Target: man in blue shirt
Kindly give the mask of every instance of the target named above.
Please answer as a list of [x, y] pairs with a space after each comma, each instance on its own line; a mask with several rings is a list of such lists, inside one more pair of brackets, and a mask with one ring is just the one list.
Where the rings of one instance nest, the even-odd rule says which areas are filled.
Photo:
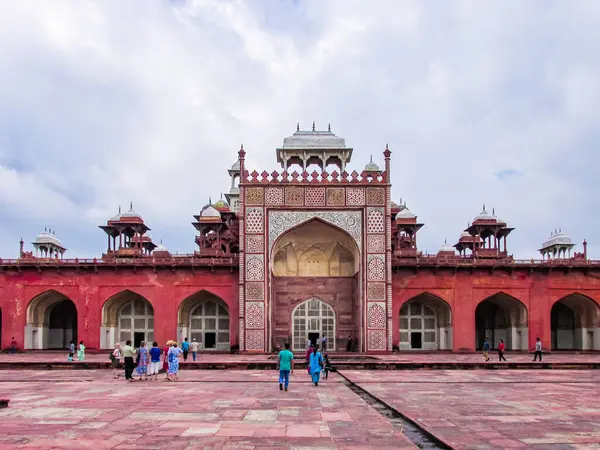
[[293, 373], [294, 365], [294, 361], [293, 353], [289, 350], [290, 344], [286, 343], [283, 350], [280, 351], [278, 358], [277, 370], [279, 370], [279, 389], [282, 391], [285, 387], [285, 391], [288, 391], [290, 373]]
[[182, 344], [182, 348], [184, 361], [187, 361], [187, 358], [189, 350], [190, 345], [188, 341], [188, 340], [187, 336], [184, 340], [184, 341]]

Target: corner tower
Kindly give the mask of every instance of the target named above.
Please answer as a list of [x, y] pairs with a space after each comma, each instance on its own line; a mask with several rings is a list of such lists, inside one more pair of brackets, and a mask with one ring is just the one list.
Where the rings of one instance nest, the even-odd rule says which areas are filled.
[[289, 341], [295, 351], [305, 350], [308, 340], [320, 343], [325, 336], [327, 351], [345, 350], [350, 335], [357, 344], [357, 351], [392, 351], [391, 302], [391, 226], [389, 168], [391, 151], [384, 150], [385, 170], [381, 169], [371, 160], [362, 172], [346, 171], [354, 150], [346, 146], [345, 140], [328, 131], [317, 131], [314, 123], [311, 131], [300, 131], [299, 127], [276, 151], [277, 159], [284, 171], [270, 173], [245, 170], [245, 150], [240, 150], [240, 349], [249, 352], [271, 351]]

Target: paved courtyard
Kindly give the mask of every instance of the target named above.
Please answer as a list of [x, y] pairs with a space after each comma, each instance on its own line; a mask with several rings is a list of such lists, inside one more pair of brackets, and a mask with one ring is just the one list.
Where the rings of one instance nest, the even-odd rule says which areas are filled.
[[[342, 376], [332, 375], [317, 388], [312, 387], [304, 371], [298, 370], [287, 393], [278, 391], [275, 371], [182, 371], [180, 382], [150, 381], [130, 383], [113, 379], [110, 370], [1, 370], [0, 375], [0, 398], [10, 398], [10, 407], [0, 410], [0, 445], [1, 449], [22, 448], [80, 448], [151, 449], [155, 448], [242, 449], [414, 449], [419, 448], [405, 436], [401, 427], [379, 413], [348, 387]], [[600, 448], [600, 371], [569, 370], [445, 371], [344, 371], [343, 375], [367, 391], [401, 412], [456, 449], [499, 449], [512, 448], [557, 449]]]

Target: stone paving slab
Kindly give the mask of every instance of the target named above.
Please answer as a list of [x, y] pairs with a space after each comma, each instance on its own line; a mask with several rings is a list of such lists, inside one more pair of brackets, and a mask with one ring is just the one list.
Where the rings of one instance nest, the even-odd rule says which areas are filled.
[[400, 412], [451, 446], [458, 449], [495, 449], [518, 448], [557, 449], [600, 448], [600, 371], [507, 371], [503, 372], [453, 371], [405, 371], [401, 372], [385, 371], [341, 371], [343, 375], [374, 396]]
[[352, 391], [335, 374], [317, 388], [312, 386], [305, 372], [299, 371], [293, 376], [290, 392], [279, 392], [276, 372], [187, 371], [181, 373], [181, 382], [156, 381], [128, 382], [112, 379], [110, 371], [7, 371], [0, 372], [0, 397], [11, 399], [9, 408], [0, 410], [0, 449], [24, 448], [173, 449], [348, 449], [417, 448], [399, 430]]

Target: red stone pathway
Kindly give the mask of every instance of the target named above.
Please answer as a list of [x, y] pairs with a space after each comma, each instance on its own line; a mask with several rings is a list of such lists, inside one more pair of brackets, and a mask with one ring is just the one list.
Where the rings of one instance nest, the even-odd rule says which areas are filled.
[[430, 432], [456, 449], [506, 449], [510, 448], [567, 449], [600, 448], [600, 371], [560, 370], [542, 371], [534, 370], [486, 371], [425, 371], [342, 371], [343, 374], [359, 386], [426, 428]]
[[130, 383], [112, 380], [109, 370], [73, 371], [24, 371], [6, 370], [0, 372], [0, 398], [10, 398], [10, 407], [0, 410], [0, 448], [78, 448], [153, 449], [157, 448], [238, 449], [400, 449], [417, 448], [403, 434], [347, 387], [334, 375], [317, 388], [311, 385], [305, 372], [298, 370], [292, 381], [291, 389], [288, 393], [278, 391], [275, 372], [186, 371], [181, 373], [181, 382], [149, 381]]

